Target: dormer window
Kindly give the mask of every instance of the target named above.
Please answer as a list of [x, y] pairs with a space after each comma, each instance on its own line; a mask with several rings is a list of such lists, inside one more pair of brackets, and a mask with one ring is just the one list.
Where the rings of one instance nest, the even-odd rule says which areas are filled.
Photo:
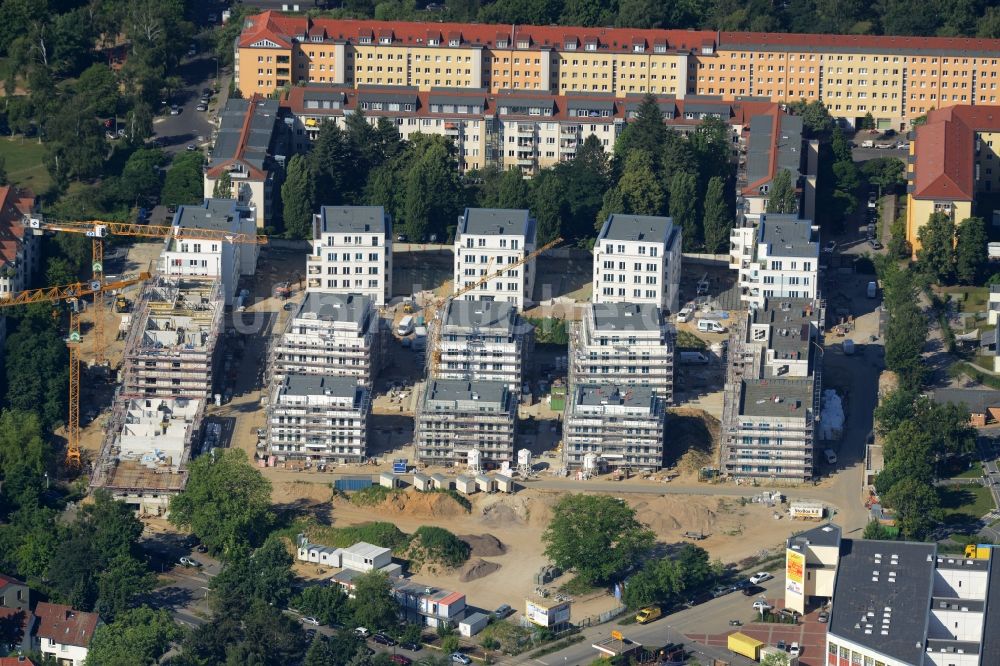
[[379, 38], [379, 43], [384, 45], [388, 45], [392, 44], [392, 37], [390, 36], [383, 36]]
[[654, 53], [667, 53], [667, 43], [659, 43], [654, 45]]
[[309, 38], [311, 42], [321, 42], [324, 40], [323, 39], [322, 35], [313, 35]]
[[567, 50], [573, 51], [577, 49], [577, 40], [574, 36], [574, 38], [567, 38], [564, 42], [564, 49]]
[[509, 44], [509, 41], [505, 38], [498, 38], [496, 41], [496, 47], [499, 48], [508, 48]]
[[530, 40], [527, 38], [519, 38], [517, 41], [517, 48], [522, 49], [528, 49], [530, 46]]
[[449, 46], [455, 47], [460, 46], [461, 41], [457, 38], [453, 38], [449, 40]]
[[645, 44], [643, 43], [634, 43], [633, 46], [633, 52], [639, 53], [643, 53], [645, 50]]
[[368, 36], [363, 35], [359, 37], [359, 44], [365, 45], [369, 45], [372, 44], [372, 38], [369, 34]]
[[589, 42], [585, 44], [585, 50], [588, 51], [596, 51], [598, 46], [598, 44], [596, 40], [595, 41]]
[[440, 44], [440, 39], [436, 37], [432, 37], [428, 38], [427, 43], [430, 46], [439, 46]]

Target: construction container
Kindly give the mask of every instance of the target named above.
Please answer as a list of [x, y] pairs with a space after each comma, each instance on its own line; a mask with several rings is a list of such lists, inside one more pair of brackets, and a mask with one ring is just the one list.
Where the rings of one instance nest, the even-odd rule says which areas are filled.
[[462, 475], [464, 476], [458, 476], [455, 480], [455, 490], [464, 494], [474, 494], [477, 490], [476, 480], [471, 477]]
[[484, 492], [491, 493], [496, 491], [497, 487], [497, 482], [489, 476], [484, 474], [478, 474], [475, 478], [475, 482], [479, 490]]
[[413, 485], [416, 490], [421, 491], [433, 490], [433, 486], [430, 477], [424, 474], [416, 473], [413, 477]]
[[379, 484], [383, 487], [394, 489], [399, 487], [400, 481], [393, 472], [382, 472], [379, 476]]
[[765, 645], [763, 642], [746, 635], [740, 632], [736, 632], [728, 636], [728, 649], [735, 653], [746, 657], [755, 661], [759, 660], [761, 647]]
[[398, 474], [405, 474], [407, 471], [407, 459], [393, 459], [393, 473]]
[[452, 489], [452, 481], [443, 475], [441, 474], [435, 474], [430, 477], [431, 483], [433, 488], [439, 490], [448, 490]]
[[514, 484], [512, 479], [508, 476], [500, 474], [497, 474], [494, 479], [498, 491], [504, 493], [512, 493], [514, 490]]
[[371, 476], [365, 477], [343, 477], [334, 481], [334, 490], [345, 492], [361, 490], [372, 486], [373, 482]]

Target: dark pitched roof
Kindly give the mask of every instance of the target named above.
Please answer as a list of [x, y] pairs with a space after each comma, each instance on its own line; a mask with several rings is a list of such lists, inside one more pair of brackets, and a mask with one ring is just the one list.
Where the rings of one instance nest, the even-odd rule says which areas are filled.
[[38, 618], [37, 636], [49, 639], [60, 644], [88, 647], [99, 622], [99, 616], [95, 613], [85, 612], [74, 610], [70, 606], [41, 602], [36, 605], [35, 614]]
[[939, 389], [930, 393], [930, 397], [937, 403], [942, 404], [946, 403], [963, 404], [969, 408], [970, 412], [980, 414], [984, 413], [990, 408], [1000, 407], [1000, 391], [980, 389]]

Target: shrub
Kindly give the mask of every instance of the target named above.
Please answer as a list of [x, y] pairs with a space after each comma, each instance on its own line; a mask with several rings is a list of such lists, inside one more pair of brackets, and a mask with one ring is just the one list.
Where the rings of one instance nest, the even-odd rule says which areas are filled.
[[374, 506], [382, 503], [387, 499], [395, 495], [397, 491], [380, 485], [374, 485], [354, 492], [350, 496], [350, 501], [357, 506]]
[[417, 543], [419, 543], [419, 549], [422, 553], [413, 553], [414, 559], [423, 560], [434, 560], [451, 567], [458, 567], [468, 559], [470, 552], [470, 546], [447, 530], [433, 526], [422, 526], [415, 532], [411, 550], [418, 548]]

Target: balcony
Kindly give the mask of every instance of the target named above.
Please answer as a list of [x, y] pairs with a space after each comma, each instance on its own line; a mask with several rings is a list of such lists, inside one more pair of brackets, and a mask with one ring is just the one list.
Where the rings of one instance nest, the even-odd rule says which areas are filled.
[[560, 126], [560, 134], [564, 136], [571, 136], [576, 137], [579, 133], [579, 127], [574, 125], [572, 126]]
[[516, 130], [518, 134], [535, 134], [535, 125], [531, 124], [518, 124]]

